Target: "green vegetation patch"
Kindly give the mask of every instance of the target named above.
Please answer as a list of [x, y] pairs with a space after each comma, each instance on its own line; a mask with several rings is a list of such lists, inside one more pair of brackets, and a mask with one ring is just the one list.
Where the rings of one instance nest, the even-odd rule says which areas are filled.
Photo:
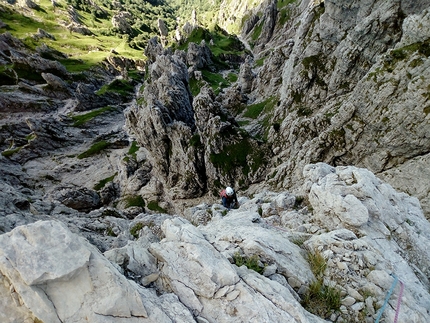
[[251, 36], [251, 38], [254, 42], [256, 40], [260, 37], [264, 23], [265, 22], [259, 21], [259, 23], [255, 26]]
[[140, 195], [136, 195], [138, 196], [127, 196], [125, 200], [126, 204], [125, 208], [134, 207], [145, 207], [145, 203], [143, 199]]
[[189, 145], [193, 147], [202, 147], [201, 139], [199, 134], [194, 134], [191, 138], [189, 142]]
[[136, 154], [140, 147], [138, 145], [136, 141], [133, 141], [128, 151], [128, 154], [134, 156], [136, 159]]
[[324, 272], [327, 266], [325, 258], [318, 252], [313, 253], [309, 252], [307, 257], [310, 266], [316, 278], [316, 280], [311, 283], [308, 290], [305, 294], [302, 301], [302, 306], [310, 312], [321, 317], [328, 317], [334, 312], [340, 311], [341, 301], [340, 291], [334, 287], [324, 285]]
[[138, 239], [139, 235], [139, 231], [143, 228], [144, 225], [142, 223], [138, 223], [134, 225], [130, 230], [130, 234], [136, 239]]
[[106, 141], [103, 140], [93, 144], [88, 150], [82, 153], [77, 156], [78, 159], [88, 158], [89, 157], [97, 154], [106, 149], [110, 146], [110, 143]]
[[242, 256], [239, 252], [236, 252], [233, 257], [234, 264], [235, 264], [239, 267], [243, 265], [244, 265], [249, 269], [253, 270], [260, 274], [263, 274], [265, 268], [260, 266], [259, 263], [259, 258], [256, 254], [250, 257], [246, 257]]
[[279, 11], [278, 22], [280, 25], [284, 25], [289, 21], [291, 20], [291, 10], [288, 8], [283, 8]]
[[259, 66], [260, 67], [264, 65], [264, 60], [265, 62], [266, 57], [264, 57], [257, 59], [255, 62], [255, 66]]
[[290, 4], [297, 2], [297, 0], [278, 0], [277, 3], [277, 9], [281, 9], [285, 7]]
[[3, 157], [9, 157], [18, 152], [23, 148], [21, 147], [16, 147], [18, 148], [10, 149], [6, 150], [1, 153]]
[[98, 95], [103, 95], [110, 92], [116, 93], [121, 95], [122, 96], [127, 96], [131, 95], [134, 91], [134, 86], [127, 81], [122, 79], [115, 79], [115, 80], [108, 84], [102, 86], [96, 93]]
[[[423, 42], [419, 42], [393, 50], [390, 53], [387, 57], [384, 62], [384, 66], [387, 72], [393, 72], [394, 67], [399, 61], [403, 61], [407, 59], [414, 53], [418, 53], [426, 57], [430, 57], [430, 39]], [[414, 59], [410, 64], [411, 67], [415, 67], [421, 65], [422, 61], [419, 59]]]
[[273, 111], [274, 108], [277, 102], [277, 97], [271, 97], [261, 102], [247, 106], [247, 107], [243, 115], [243, 117], [245, 117], [253, 119], [257, 119], [263, 111], [264, 111], [266, 115]]
[[74, 121], [73, 126], [77, 127], [81, 126], [89, 121], [102, 114], [106, 112], [109, 112], [114, 110], [114, 108], [110, 106], [109, 106], [94, 110], [84, 114], [77, 115], [71, 116], [72, 120]]
[[159, 205], [157, 201], [150, 201], [147, 206], [149, 210], [150, 210], [161, 213], [167, 213], [167, 210], [166, 210], [160, 206]]
[[227, 88], [230, 84], [230, 82], [224, 79], [221, 74], [215, 73], [205, 70], [202, 71], [203, 79], [208, 82], [215, 93], [216, 94], [218, 94], [222, 88]]
[[116, 172], [115, 174], [111, 176], [101, 180], [94, 186], [94, 190], [98, 190], [97, 191], [103, 188], [108, 182], [112, 182], [115, 177], [117, 174]]
[[264, 109], [266, 104], [266, 102], [264, 101], [259, 103], [258, 103], [248, 106], [243, 116], [244, 117], [255, 119], [259, 118], [258, 117]]

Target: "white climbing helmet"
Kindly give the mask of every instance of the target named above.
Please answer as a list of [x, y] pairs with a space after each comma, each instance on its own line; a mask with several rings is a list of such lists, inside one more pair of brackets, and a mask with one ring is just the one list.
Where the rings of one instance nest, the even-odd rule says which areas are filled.
[[232, 188], [231, 187], [227, 187], [226, 189], [226, 193], [228, 196], [232, 196], [234, 192]]

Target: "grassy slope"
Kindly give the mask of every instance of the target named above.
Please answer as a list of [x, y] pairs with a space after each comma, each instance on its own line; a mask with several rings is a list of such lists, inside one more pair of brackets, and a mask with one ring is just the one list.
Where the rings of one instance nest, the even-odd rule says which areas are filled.
[[[96, 19], [89, 13], [81, 11], [79, 13], [81, 23], [89, 29], [94, 35], [87, 36], [74, 32], [70, 32], [65, 26], [69, 20], [66, 12], [67, 4], [64, 0], [58, 1], [59, 5], [54, 11], [50, 0], [39, 0], [39, 8], [32, 10], [24, 9], [4, 4], [0, 4], [0, 19], [8, 26], [0, 29], [0, 32], [9, 32], [14, 36], [20, 39], [29, 47], [33, 49], [43, 44], [43, 43], [52, 48], [67, 54], [69, 58], [61, 62], [71, 71], [75, 71], [84, 70], [100, 62], [111, 54], [111, 49], [114, 49], [119, 55], [133, 59], [144, 59], [143, 50], [131, 48], [128, 41], [129, 37], [126, 35], [106, 35], [108, 30], [111, 28], [110, 16], [107, 19]], [[55, 40], [47, 38], [37, 39], [33, 36], [37, 33], [38, 28], [42, 29], [55, 37]], [[106, 9], [109, 15], [114, 13]]]

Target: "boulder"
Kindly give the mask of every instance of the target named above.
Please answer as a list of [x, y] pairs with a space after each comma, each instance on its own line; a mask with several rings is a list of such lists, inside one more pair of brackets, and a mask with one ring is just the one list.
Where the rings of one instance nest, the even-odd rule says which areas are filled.
[[100, 196], [94, 191], [87, 188], [62, 187], [58, 187], [54, 192], [50, 193], [51, 198], [60, 202], [68, 207], [75, 209], [79, 211], [87, 212], [100, 206]]
[[[89, 319], [93, 322], [119, 322], [128, 317], [131, 323], [148, 317], [143, 300], [136, 288], [125, 279], [96, 249], [83, 239], [73, 234], [61, 223], [54, 221], [48, 222], [37, 222], [31, 225], [14, 229], [10, 233], [0, 236], [1, 245], [0, 254], [0, 273], [6, 277], [17, 294], [21, 305], [35, 320], [46, 322], [75, 322]], [[2, 303], [0, 312], [11, 313], [11, 308], [3, 308], [6, 304]]]

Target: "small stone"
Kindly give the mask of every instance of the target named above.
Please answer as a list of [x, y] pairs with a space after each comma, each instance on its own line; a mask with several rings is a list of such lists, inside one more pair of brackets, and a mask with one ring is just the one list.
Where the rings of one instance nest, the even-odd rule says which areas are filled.
[[365, 304], [364, 302], [358, 302], [360, 303], [356, 303], [351, 306], [351, 309], [357, 312], [362, 310], [364, 308]]
[[344, 298], [341, 302], [341, 304], [346, 306], [350, 306], [354, 304], [355, 304], [356, 300], [354, 297], [348, 296]]
[[236, 290], [233, 291], [228, 294], [227, 294], [226, 298], [227, 300], [231, 301], [235, 299], [240, 295], [240, 291]]

